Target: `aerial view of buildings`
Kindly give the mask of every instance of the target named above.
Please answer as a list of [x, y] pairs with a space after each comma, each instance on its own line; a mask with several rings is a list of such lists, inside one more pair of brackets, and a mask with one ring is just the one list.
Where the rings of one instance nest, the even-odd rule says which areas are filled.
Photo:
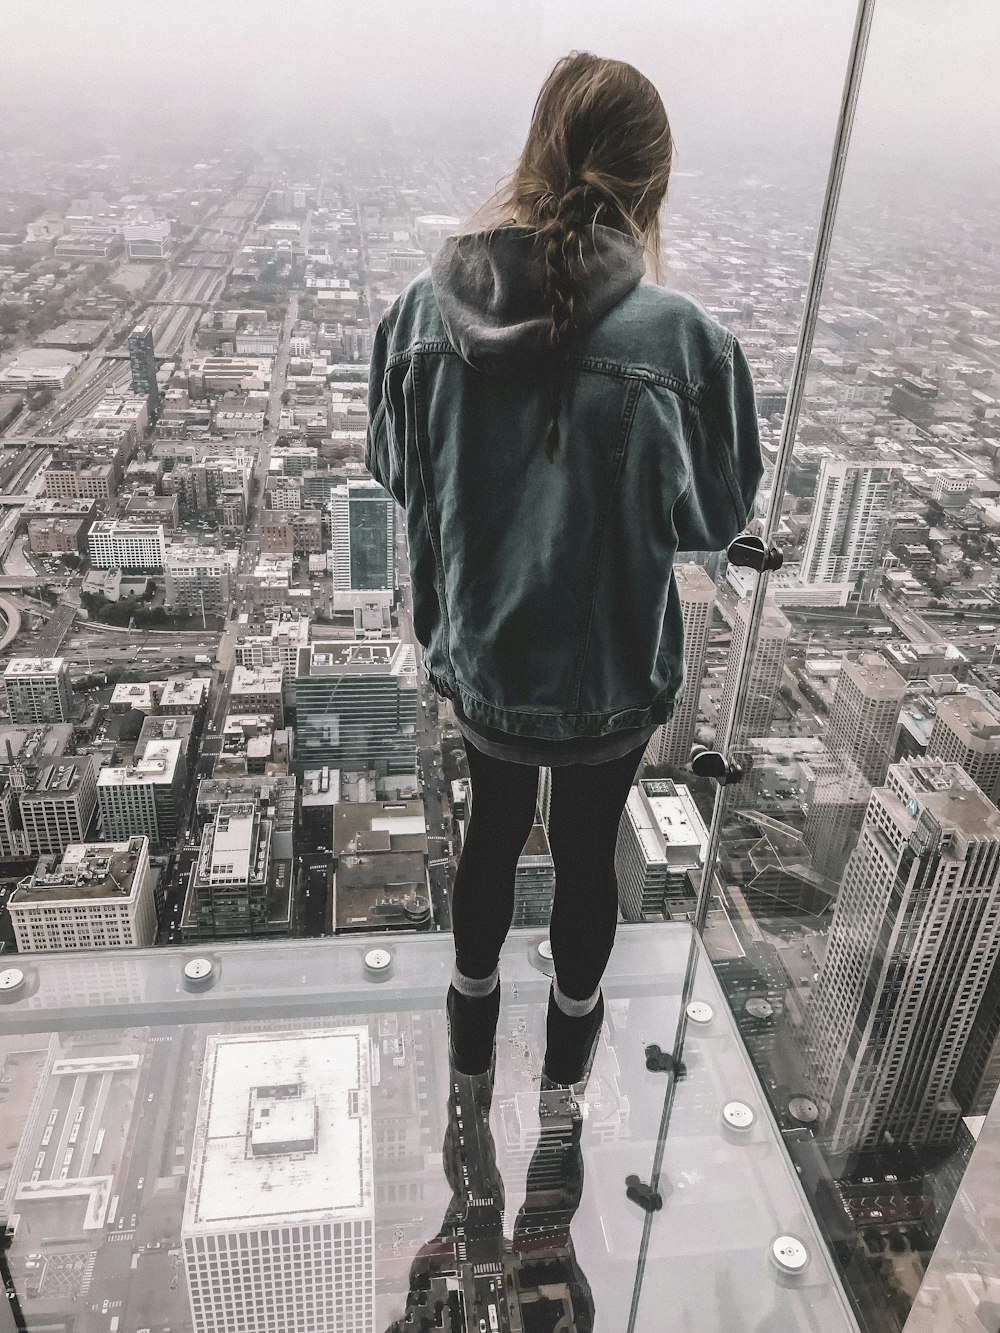
[[[260, 951], [262, 988], [279, 987], [266, 960], [385, 951], [418, 941], [428, 960], [442, 958], [451, 925], [450, 895], [474, 800], [454, 711], [424, 676], [402, 511], [365, 468], [369, 362], [380, 317], [494, 189], [511, 153], [484, 140], [475, 153], [356, 122], [331, 133], [218, 135], [133, 154], [108, 133], [56, 145], [0, 133], [0, 963], [13, 991], [60, 968], [77, 1025], [0, 1024], [0, 1180], [6, 1225], [3, 1275], [16, 1327], [118, 1333], [397, 1333], [434, 1329], [537, 1333], [626, 1328], [626, 1310], [602, 1310], [598, 1280], [636, 1258], [643, 1217], [688, 1201], [712, 1163], [639, 1186], [614, 1155], [654, 1138], [667, 1081], [701, 1108], [703, 1064], [668, 1057], [661, 991], [618, 979], [592, 1084], [578, 1095], [540, 1086], [543, 1033], [518, 992], [505, 1004], [494, 1089], [452, 1077], [443, 1015], [413, 983], [365, 1009], [350, 987], [326, 1008], [213, 1015], [195, 982], [157, 1010], [144, 972], [165, 956], [225, 970], [233, 948]], [[920, 1290], [948, 1291], [956, 1330], [996, 1326], [1000, 1270], [985, 1285], [946, 1227], [982, 1185], [959, 1192], [965, 1166], [997, 1141], [991, 1113], [1000, 1083], [1000, 321], [995, 214], [970, 195], [935, 200], [885, 226], [891, 186], [873, 180], [841, 202], [788, 473], [776, 474], [815, 232], [816, 188], [808, 173], [680, 171], [662, 219], [667, 277], [738, 338], [753, 373], [765, 472], [755, 520], [771, 512], [781, 559], [755, 612], [756, 573], [713, 551], [688, 554], [674, 572], [685, 632], [685, 689], [672, 718], [651, 737], [621, 820], [613, 866], [627, 939], [687, 940], [708, 892], [701, 944], [712, 980], [685, 1011], [694, 1037], [714, 1004], [732, 1014], [726, 1040], [758, 1080], [769, 1129], [864, 1327], [916, 1331]], [[544, 940], [556, 882], [548, 831], [553, 772], [540, 768], [534, 824], [516, 867], [514, 929]], [[734, 717], [739, 780], [724, 789], [691, 769], [692, 752], [718, 747]], [[615, 1229], [611, 1179], [636, 1228]], [[961, 1323], [981, 1300], [993, 1324]], [[742, 682], [738, 662], [749, 635], [755, 646]]]

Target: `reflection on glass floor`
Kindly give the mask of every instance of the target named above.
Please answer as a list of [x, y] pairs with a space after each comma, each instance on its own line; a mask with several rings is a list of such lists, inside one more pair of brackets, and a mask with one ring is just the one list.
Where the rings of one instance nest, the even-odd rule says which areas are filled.
[[[835, 1330], [855, 1328], [803, 1195], [755, 1081], [709, 964], [699, 949], [692, 1013], [658, 1181], [650, 1180], [670, 1077], [645, 1066], [647, 1046], [671, 1047], [690, 938], [687, 925], [622, 926], [604, 983], [607, 1016], [594, 1068], [583, 1090], [541, 1088], [547, 979], [538, 931], [512, 931], [501, 964], [503, 995], [494, 1078], [468, 1079], [448, 1069], [444, 1000], [453, 956], [448, 937], [393, 938], [389, 968], [364, 956], [377, 942], [369, 939], [216, 948], [208, 983], [181, 977], [190, 952], [160, 951], [19, 959], [25, 979], [0, 1012], [7, 1165], [0, 1180], [12, 1232], [6, 1259], [27, 1330], [68, 1323], [88, 1333], [120, 1318], [120, 1329], [398, 1332], [441, 1329], [520, 1333], [645, 1330]], [[654, 1183], [661, 1207], [643, 1207]]]

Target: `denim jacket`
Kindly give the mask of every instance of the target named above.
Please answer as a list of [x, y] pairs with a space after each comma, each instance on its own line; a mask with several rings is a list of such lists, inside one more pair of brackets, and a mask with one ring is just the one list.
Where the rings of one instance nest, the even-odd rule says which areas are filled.
[[[365, 467], [405, 510], [415, 635], [423, 647], [425, 673], [439, 695], [459, 701], [466, 718], [511, 735], [555, 740], [601, 736], [670, 719], [683, 684], [683, 626], [673, 567], [678, 552], [721, 550], [747, 525], [763, 470], [752, 379], [740, 344], [698, 304], [679, 292], [641, 283], [628, 250], [636, 244], [618, 233], [604, 236], [612, 305], [598, 297], [564, 361], [560, 454], [550, 464], [542, 444], [552, 405], [553, 365], [538, 334], [544, 312], [510, 308], [497, 274], [508, 261], [477, 255], [473, 286], [490, 285], [479, 342], [462, 324], [439, 273], [420, 273], [384, 313], [375, 334], [370, 371]], [[525, 260], [528, 228], [511, 227], [498, 250]], [[509, 356], [490, 359], [502, 340], [513, 330]]]

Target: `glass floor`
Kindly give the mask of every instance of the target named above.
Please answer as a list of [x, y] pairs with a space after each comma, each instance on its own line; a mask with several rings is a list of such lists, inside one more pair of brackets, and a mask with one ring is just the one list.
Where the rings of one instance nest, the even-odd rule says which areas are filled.
[[[444, 1002], [453, 960], [451, 937], [441, 934], [60, 955], [12, 955], [0, 980], [0, 1176], [7, 1222], [6, 1272], [12, 1328], [141, 1333], [462, 1330], [519, 1333], [646, 1330], [837, 1333], [857, 1326], [700, 942], [680, 1080], [646, 1065], [649, 1044], [671, 1050], [692, 936], [687, 924], [621, 925], [603, 985], [607, 1015], [594, 1067], [583, 1090], [541, 1089], [548, 969], [540, 930], [513, 930], [504, 949], [495, 1077], [471, 1079], [450, 1072]], [[660, 1135], [663, 1165], [651, 1180]]]

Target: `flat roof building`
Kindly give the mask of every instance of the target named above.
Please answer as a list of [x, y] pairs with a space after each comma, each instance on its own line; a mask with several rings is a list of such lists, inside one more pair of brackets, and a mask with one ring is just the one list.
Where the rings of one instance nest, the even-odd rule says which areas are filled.
[[213, 820], [203, 830], [200, 851], [191, 871], [181, 923], [182, 937], [186, 940], [288, 934], [290, 929], [292, 861], [274, 856], [272, 847], [273, 819], [265, 800], [223, 802], [217, 809]]
[[280, 664], [250, 667], [237, 665], [233, 668], [230, 696], [230, 704], [234, 711], [245, 713], [267, 713], [272, 716], [276, 728], [284, 727], [283, 698], [283, 685], [284, 667]]
[[68, 663], [62, 658], [13, 657], [4, 669], [4, 685], [7, 708], [12, 723], [29, 725], [46, 722], [66, 722], [72, 712], [71, 693]]
[[91, 563], [95, 569], [162, 569], [165, 557], [164, 529], [162, 524], [138, 524], [115, 520], [102, 520], [94, 523], [88, 536], [88, 547]]
[[176, 739], [150, 742], [134, 764], [126, 767], [104, 767], [97, 781], [97, 792], [103, 828], [106, 837], [119, 840], [138, 832], [146, 836], [154, 847], [170, 848], [178, 836], [183, 812], [187, 778], [184, 741]]
[[201, 1088], [181, 1231], [194, 1333], [209, 1333], [236, 1325], [250, 1333], [369, 1333], [374, 1327], [374, 1178], [371, 1122], [370, 1037], [367, 1024], [275, 1034], [209, 1035], [206, 1040]]
[[946, 697], [940, 700], [926, 755], [958, 763], [994, 804], [1000, 804], [1000, 699], [991, 692], [970, 692]]
[[29, 848], [35, 855], [62, 852], [73, 842], [83, 842], [86, 838], [97, 801], [94, 759], [89, 756], [64, 756], [39, 766], [35, 776], [19, 795], [20, 814]]
[[143, 836], [133, 836], [122, 842], [68, 844], [56, 869], [35, 873], [20, 882], [8, 904], [19, 952], [54, 950], [148, 947], [155, 943], [156, 923], [148, 840]]
[[693, 897], [690, 875], [702, 866], [708, 843], [708, 831], [687, 786], [667, 779], [642, 779], [632, 786], [621, 822], [615, 854], [615, 871], [619, 886], [619, 902], [624, 919], [630, 921], [663, 920], [668, 901]]

